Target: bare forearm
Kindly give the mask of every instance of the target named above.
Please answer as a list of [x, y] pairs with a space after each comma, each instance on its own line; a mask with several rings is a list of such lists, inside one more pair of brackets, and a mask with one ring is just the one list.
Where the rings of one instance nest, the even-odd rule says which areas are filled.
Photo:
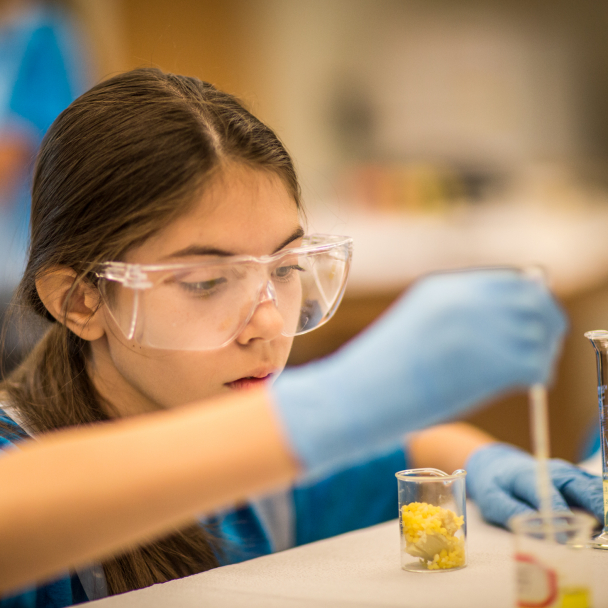
[[64, 569], [102, 558], [188, 521], [198, 514], [208, 512], [289, 481], [295, 477], [298, 467], [283, 439], [270, 409], [269, 398], [265, 391], [250, 391], [205, 404], [89, 428], [54, 433], [0, 460], [0, 486], [3, 490], [0, 500], [0, 593], [55, 574]]
[[472, 452], [483, 445], [496, 442], [495, 438], [483, 431], [467, 423], [459, 422], [449, 424], [434, 426], [409, 436], [409, 451], [413, 468], [426, 467], [436, 468], [450, 473], [459, 468], [464, 468], [466, 461]]

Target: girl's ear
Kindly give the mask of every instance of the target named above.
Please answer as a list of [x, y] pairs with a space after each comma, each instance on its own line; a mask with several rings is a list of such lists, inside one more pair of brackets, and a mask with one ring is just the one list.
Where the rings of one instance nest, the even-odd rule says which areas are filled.
[[102, 316], [98, 311], [101, 301], [99, 292], [96, 287], [83, 280], [76, 287], [72, 293], [70, 293], [77, 278], [77, 273], [72, 269], [65, 267], [58, 267], [46, 273], [36, 281], [37, 292], [42, 302], [52, 316], [84, 340], [93, 341], [105, 335], [105, 327]]

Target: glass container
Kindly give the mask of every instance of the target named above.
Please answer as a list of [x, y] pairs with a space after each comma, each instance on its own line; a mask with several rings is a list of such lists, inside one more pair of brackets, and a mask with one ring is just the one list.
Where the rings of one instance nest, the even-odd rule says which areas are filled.
[[403, 470], [397, 473], [401, 554], [401, 567], [405, 570], [415, 572], [443, 572], [463, 568], [466, 564], [466, 494], [465, 483], [466, 471], [458, 470], [450, 475], [437, 469], [429, 468]]
[[592, 540], [591, 547], [608, 550], [608, 437], [608, 413], [606, 408], [605, 397], [608, 381], [608, 331], [602, 330], [593, 330], [584, 334], [591, 342], [596, 353], [596, 357], [598, 392], [600, 437], [601, 449], [604, 507], [604, 519], [602, 532]]
[[510, 524], [514, 534], [516, 577], [516, 607], [575, 608], [592, 608], [592, 569], [590, 565], [588, 548], [595, 519], [584, 513], [575, 514], [570, 512], [563, 513], [552, 512], [549, 522], [544, 515], [534, 512], [513, 517]]

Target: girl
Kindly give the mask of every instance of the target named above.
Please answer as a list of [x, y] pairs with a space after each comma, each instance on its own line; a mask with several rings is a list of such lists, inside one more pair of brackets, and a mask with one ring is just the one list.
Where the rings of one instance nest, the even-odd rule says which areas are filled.
[[[2, 386], [3, 424], [0, 448], [70, 426], [82, 429], [51, 434], [0, 459], [0, 486], [10, 489], [0, 503], [0, 593], [13, 592], [12, 605], [62, 606], [146, 586], [393, 518], [396, 501], [392, 473], [407, 466], [431, 465], [452, 470], [492, 439], [466, 426], [432, 428], [415, 437], [405, 451], [402, 434], [447, 419], [504, 390], [547, 380], [566, 323], [547, 289], [512, 272], [481, 272], [434, 276], [422, 282], [366, 333], [326, 360], [286, 373], [271, 387], [286, 362], [294, 335], [310, 331], [330, 319], [342, 296], [351, 255], [351, 239], [328, 235], [306, 236], [300, 222], [300, 192], [291, 159], [274, 133], [240, 106], [234, 98], [198, 80], [141, 68], [101, 83], [73, 103], [53, 124], [39, 152], [32, 193], [30, 258], [18, 293], [18, 302], [52, 324], [39, 344]], [[296, 486], [259, 500], [250, 499], [296, 480]], [[22, 588], [36, 579], [39, 587]]]

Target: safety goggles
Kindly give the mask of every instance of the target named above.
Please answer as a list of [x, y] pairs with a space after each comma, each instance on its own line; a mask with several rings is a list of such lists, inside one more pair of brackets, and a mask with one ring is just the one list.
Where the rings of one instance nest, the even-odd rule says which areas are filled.
[[269, 302], [276, 307], [283, 324], [281, 333], [285, 336], [295, 336], [309, 332], [327, 322], [334, 314], [343, 296], [352, 254], [352, 239], [348, 237], [318, 234], [303, 237], [301, 246], [283, 250], [268, 256], [256, 257], [245, 255], [208, 259], [195, 263], [155, 265], [144, 265], [119, 262], [104, 262], [94, 269], [103, 301], [115, 322], [126, 338], [143, 346], [161, 349], [200, 351], [218, 349], [230, 343], [242, 332], [260, 305]]

